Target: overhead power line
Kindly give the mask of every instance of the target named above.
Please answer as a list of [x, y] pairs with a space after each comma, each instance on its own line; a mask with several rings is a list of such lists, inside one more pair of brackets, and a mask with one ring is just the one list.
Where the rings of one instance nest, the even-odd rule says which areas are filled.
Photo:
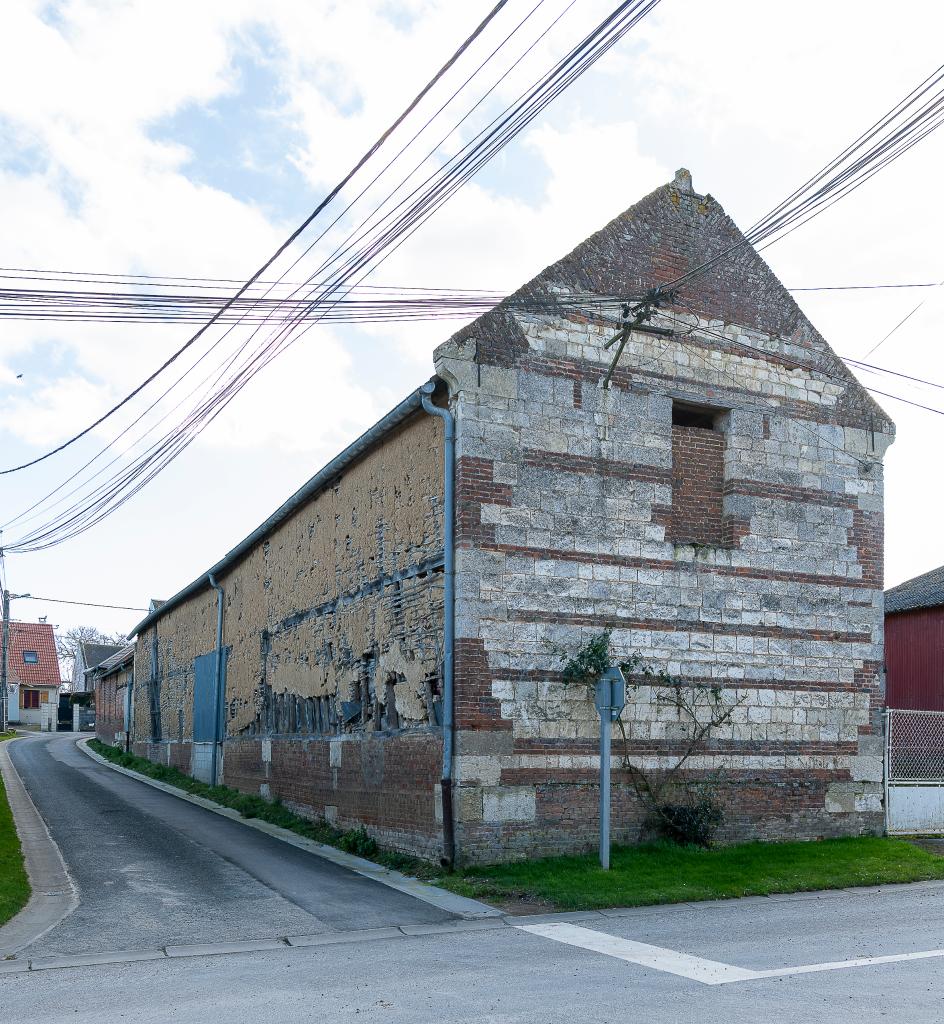
[[[748, 352], [755, 357], [771, 356], [771, 352], [763, 348], [723, 334], [710, 328], [699, 326], [692, 330], [718, 339]], [[842, 357], [843, 362], [875, 372], [888, 374], [932, 387], [944, 389], [944, 385], [899, 373], [856, 360]], [[902, 396], [879, 390], [858, 380], [859, 385], [868, 391], [939, 415], [944, 415], [944, 410], [922, 404]], [[822, 368], [797, 362], [796, 368], [805, 370], [812, 375], [825, 378], [847, 386], [850, 382], [849, 378], [840, 376]], [[692, 326], [662, 311], [660, 315], [679, 325]], [[711, 367], [718, 372], [725, 373], [720, 367]], [[733, 375], [727, 374], [735, 384]]]
[[794, 292], [852, 291], [861, 290], [927, 288], [939, 287], [939, 283], [931, 282], [929, 283], [874, 284], [856, 285], [828, 286], [814, 286], [789, 288], [786, 290]]
[[[52, 322], [162, 324], [177, 323], [204, 323], [209, 315], [216, 315], [218, 323], [276, 326], [290, 322], [377, 323], [445, 319], [474, 319], [503, 301], [509, 309], [531, 313], [578, 304], [585, 306], [610, 304], [612, 300], [591, 296], [561, 299], [528, 296], [508, 299], [498, 290], [355, 285], [325, 309], [305, 297], [245, 296], [237, 300], [210, 292], [162, 291], [107, 291], [100, 289], [40, 289], [0, 288], [0, 319]], [[863, 285], [792, 289], [805, 292], [920, 287], [925, 285]]]
[[28, 600], [69, 605], [118, 610], [125, 610], [139, 612], [143, 611], [148, 612], [147, 608], [96, 603], [84, 601], [78, 601], [45, 597], [34, 595], [29, 595], [21, 598], [23, 600]]
[[244, 295], [303, 233], [361, 169], [377, 152], [478, 37], [509, 0], [499, 0], [482, 21], [383, 133], [305, 219], [222, 307], [193, 335], [141, 383], [105, 413], [69, 439], [42, 455], [16, 466], [0, 470], [0, 475], [6, 475], [37, 464], [64, 450], [85, 436], [120, 410], [206, 333], [235, 302]]
[[769, 245], [821, 214], [827, 208], [857, 189], [873, 176], [910, 150], [944, 123], [944, 65], [941, 65], [828, 163], [747, 230], [743, 241], [726, 248], [662, 287], [666, 291], [672, 291], [713, 266], [729, 260], [739, 251], [765, 243]]
[[915, 383], [922, 385], [944, 390], [944, 384], [932, 381], [895, 371], [886, 367], [882, 367], [867, 363], [852, 357], [841, 357], [845, 363], [868, 372], [879, 373], [889, 375]]
[[[285, 317], [277, 317], [271, 309], [266, 313], [262, 324], [255, 326], [247, 338], [241, 342], [235, 352], [225, 358], [223, 363], [213, 369], [189, 392], [138, 437], [132, 441], [132, 445], [141, 443], [204, 387], [209, 387], [204, 399], [184, 421], [146, 450], [139, 463], [153, 461], [155, 450], [159, 455], [184, 429], [191, 430], [191, 438], [196, 435], [192, 431], [192, 423], [207, 422], [208, 410], [212, 411], [214, 402], [219, 400], [220, 391], [214, 391], [213, 386], [223, 380], [264, 324], [280, 325], [286, 322]], [[7, 524], [36, 517], [28, 515], [57, 494], [109, 451], [117, 446], [135, 428], [211, 354], [235, 328], [248, 320], [248, 314], [242, 314], [238, 319], [238, 323], [228, 327], [221, 337], [197, 358], [193, 365], [184, 371], [177, 380], [172, 383], [107, 444], [48, 494], [34, 503]], [[547, 0], [539, 0], [535, 5], [473, 71], [438, 109], [372, 179], [371, 186], [398, 161], [423, 132], [427, 130], [443, 112], [482, 70], [508, 43]], [[282, 297], [282, 301], [290, 301], [316, 280], [320, 271], [324, 269], [324, 264], [304, 282], [289, 286], [285, 281], [286, 275], [295, 269], [301, 261], [337, 222], [339, 218], [349, 211], [366, 192], [363, 188], [326, 227], [322, 228], [317, 236], [283, 273], [277, 280], [269, 282], [265, 295], [269, 295], [278, 287], [290, 287], [294, 290], [288, 295]], [[572, 6], [576, 0], [569, 0], [564, 9], [524, 51], [492, 86], [490, 91], [508, 75]], [[121, 460], [119, 453], [93, 474], [91, 480], [103, 476], [105, 472]], [[481, 102], [481, 97], [451, 131], [457, 130]], [[189, 440], [166, 459], [164, 465], [168, 464], [188, 444]], [[126, 475], [126, 480], [138, 475], [137, 466], [133, 466]], [[79, 492], [81, 485], [66, 493], [66, 497]], [[254, 288], [262, 285], [262, 280], [255, 282]], [[64, 499], [60, 498], [53, 504], [60, 505]], [[163, 469], [161, 464], [152, 476]], [[115, 492], [120, 492], [120, 486], [116, 486]], [[435, 148], [430, 156], [437, 155]]]
[[[14, 267], [0, 267], [0, 280], [20, 280], [30, 282], [46, 282], [87, 283], [99, 285], [116, 285], [139, 288], [146, 282], [156, 287], [171, 286], [200, 290], [214, 289], [218, 285], [241, 284], [243, 280], [223, 277], [196, 276]], [[384, 293], [471, 294], [503, 295], [508, 289], [468, 288], [364, 284], [358, 285], [358, 291]], [[833, 291], [879, 289], [933, 288], [939, 286], [939, 282], [920, 282], [916, 283], [883, 283], [787, 287], [787, 291]], [[305, 286], [307, 282], [262, 279], [253, 283], [250, 290], [260, 290], [270, 287], [296, 288]], [[77, 295], [94, 295], [99, 293], [93, 290], [78, 290]]]
[[[654, 283], [644, 299], [631, 307], [634, 318], [648, 319], [656, 309], [678, 303], [680, 293], [689, 282], [709, 270], [734, 260], [738, 255], [763, 250], [812, 220], [841, 199], [853, 192], [944, 124], [944, 67], [943, 63], [828, 163], [748, 229], [740, 240], [723, 248], [684, 273], [668, 281]], [[625, 326], [607, 376], [608, 381], [617, 364], [627, 335]]]
[[[870, 347], [864, 355], [867, 357], [871, 355], [876, 351], [887, 341], [913, 316], [923, 307], [928, 300], [925, 298], [920, 302], [904, 317], [882, 338], [876, 343]], [[944, 280], [937, 283], [936, 287], [944, 286]]]
[[[392, 198], [414, 180], [409, 177], [308, 278], [311, 309], [327, 313], [461, 188], [474, 174], [518, 135], [549, 103], [598, 60], [658, 4], [658, 0], [628, 0], [617, 7], [500, 114], [446, 160], [435, 159], [435, 170], [401, 199]], [[76, 498], [70, 505], [22, 535], [6, 550], [22, 552], [54, 546], [90, 528], [128, 501], [187, 447], [264, 367], [300, 338], [321, 317], [305, 321], [301, 309], [282, 322], [269, 318], [274, 331], [252, 351], [248, 347], [258, 328], [196, 387], [207, 389], [185, 417], [131, 461], [125, 459], [113, 475]], [[63, 483], [48, 498], [63, 490]], [[47, 500], [42, 498], [29, 512]]]

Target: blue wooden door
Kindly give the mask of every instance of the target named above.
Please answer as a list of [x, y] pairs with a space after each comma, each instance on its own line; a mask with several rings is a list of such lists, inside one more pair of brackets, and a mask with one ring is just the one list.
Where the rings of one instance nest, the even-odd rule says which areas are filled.
[[[223, 732], [222, 726], [223, 706], [217, 706], [217, 655], [214, 651], [194, 659], [193, 742], [211, 742], [222, 738]], [[225, 702], [225, 688], [227, 655], [228, 649], [223, 648], [221, 670], [222, 676], [220, 690]]]

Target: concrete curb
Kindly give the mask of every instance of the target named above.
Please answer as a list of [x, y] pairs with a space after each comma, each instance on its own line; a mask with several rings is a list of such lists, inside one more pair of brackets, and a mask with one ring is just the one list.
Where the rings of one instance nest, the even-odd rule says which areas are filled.
[[0, 976], [18, 973], [141, 962], [141, 961], [193, 959], [202, 957], [288, 950], [309, 951], [323, 947], [383, 940], [394, 941], [489, 930], [514, 930], [512, 922], [503, 918], [456, 920], [443, 925], [385, 927], [330, 933], [208, 943], [168, 945], [161, 947], [93, 953], [69, 954], [0, 962]]
[[235, 810], [221, 806], [205, 798], [187, 793], [177, 788], [111, 762], [88, 747], [88, 738], [77, 742], [78, 748], [95, 761], [113, 770], [185, 801], [189, 802], [322, 858], [372, 880], [422, 901], [443, 911], [464, 919], [501, 918], [504, 912], [485, 903], [455, 894], [341, 850], [304, 838], [278, 826], [256, 819], [246, 819]]
[[19, 838], [32, 892], [27, 905], [13, 918], [0, 928], [0, 970], [4, 965], [4, 960], [35, 942], [75, 910], [79, 902], [76, 888], [58, 846], [52, 838], [46, 825], [32, 801], [10, 758], [7, 745], [22, 740], [18, 738], [0, 743], [0, 769]]
[[[711, 908], [720, 909], [744, 904], [745, 900], [728, 900], [646, 906], [637, 908], [609, 908], [598, 911], [584, 911], [453, 920], [437, 924], [394, 926], [255, 939], [186, 944], [169, 944], [161, 947], [37, 957], [0, 961], [0, 977], [8, 974], [153, 961], [169, 961], [217, 956], [292, 950], [301, 951], [348, 944], [426, 938], [486, 931], [517, 933], [522, 926], [581, 922], [604, 929], [617, 918], [630, 919], [638, 916], [642, 922], [654, 912], [680, 912], [699, 913]], [[904, 883], [894, 888], [893, 895], [915, 895], [940, 889], [944, 882]], [[867, 894], [863, 891], [834, 890], [835, 896], [855, 899]], [[750, 904], [776, 906], [776, 902], [765, 897], [745, 898]]]

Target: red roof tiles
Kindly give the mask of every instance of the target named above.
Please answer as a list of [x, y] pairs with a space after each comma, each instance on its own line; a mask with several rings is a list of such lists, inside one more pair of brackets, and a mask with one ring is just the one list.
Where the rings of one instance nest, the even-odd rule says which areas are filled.
[[[28, 685], [43, 685], [58, 686], [61, 680], [54, 633], [52, 624], [11, 621], [8, 660], [8, 671], [11, 682], [18, 682]], [[24, 654], [34, 651], [38, 659], [34, 662], [25, 660]]]

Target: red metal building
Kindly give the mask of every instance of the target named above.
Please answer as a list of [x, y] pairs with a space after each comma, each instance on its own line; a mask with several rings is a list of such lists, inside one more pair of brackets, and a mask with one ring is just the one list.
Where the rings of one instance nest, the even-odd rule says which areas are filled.
[[892, 708], [944, 711], [944, 565], [888, 590], [885, 594], [885, 628], [886, 706]]

